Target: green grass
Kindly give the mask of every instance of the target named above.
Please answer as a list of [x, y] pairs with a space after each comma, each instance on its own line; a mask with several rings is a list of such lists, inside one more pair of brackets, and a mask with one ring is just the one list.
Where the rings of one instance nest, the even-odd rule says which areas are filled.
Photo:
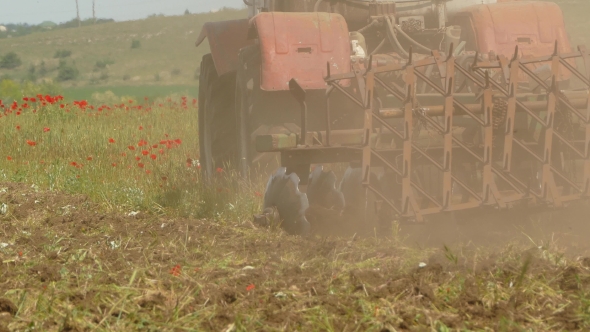
[[[31, 65], [35, 65], [37, 78], [56, 79], [59, 60], [53, 58], [57, 50], [71, 50], [73, 55], [65, 59], [68, 64], [74, 64], [81, 74], [77, 80], [64, 82], [63, 87], [92, 85], [113, 86], [180, 85], [195, 85], [195, 72], [199, 66], [202, 56], [210, 51], [207, 43], [195, 48], [195, 42], [205, 22], [238, 19], [247, 17], [246, 11], [229, 9], [217, 12], [169, 17], [153, 17], [142, 20], [111, 23], [36, 33], [22, 37], [0, 40], [0, 53], [4, 54], [6, 50], [15, 51], [21, 58], [24, 64], [15, 70], [0, 70], [0, 77], [7, 75], [17, 79], [25, 78]], [[142, 47], [135, 49], [131, 48], [132, 40], [139, 40]], [[39, 74], [41, 62], [45, 62], [46, 76]], [[108, 80], [100, 79], [104, 72], [108, 74]], [[103, 69], [99, 62], [111, 63]]]
[[130, 96], [137, 100], [140, 100], [147, 96], [150, 99], [154, 99], [166, 97], [171, 95], [190, 96], [197, 96], [198, 92], [198, 84], [194, 83], [193, 85], [164, 85], [166, 86], [153, 85], [131, 86], [127, 85], [105, 86], [97, 86], [70, 87], [64, 89], [64, 95], [68, 97], [71, 100], [91, 100], [94, 93], [103, 93], [110, 91], [119, 96]]

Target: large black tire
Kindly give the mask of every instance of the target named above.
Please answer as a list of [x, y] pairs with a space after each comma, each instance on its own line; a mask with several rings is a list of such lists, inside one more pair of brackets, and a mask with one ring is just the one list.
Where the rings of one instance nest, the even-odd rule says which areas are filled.
[[207, 176], [211, 176], [219, 168], [230, 166], [237, 162], [237, 146], [234, 98], [235, 73], [230, 73], [219, 77], [214, 64], [211, 54], [207, 54], [202, 58], [199, 82], [199, 134], [200, 160], [201, 166]]
[[[291, 133], [284, 125], [284, 119], [280, 113], [288, 114], [289, 107], [286, 106], [292, 97], [288, 94], [282, 93], [282, 97], [277, 98], [283, 105], [274, 105], [272, 99], [264, 99], [270, 95], [264, 93], [260, 87], [260, 81], [261, 59], [259, 46], [255, 45], [246, 47], [240, 50], [239, 59], [239, 64], [236, 75], [235, 98], [237, 141], [237, 154], [242, 175], [247, 176], [251, 174], [253, 169], [261, 174], [265, 174], [277, 168], [280, 163], [278, 153], [259, 153], [255, 147], [255, 135]], [[297, 109], [292, 113], [297, 114]]]

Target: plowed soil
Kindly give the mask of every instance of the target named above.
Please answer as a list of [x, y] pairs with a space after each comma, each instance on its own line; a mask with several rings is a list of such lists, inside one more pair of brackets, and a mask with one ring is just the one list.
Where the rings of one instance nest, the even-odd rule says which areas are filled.
[[84, 197], [37, 190], [25, 184], [0, 183], [0, 312], [0, 331], [40, 330], [45, 331], [179, 331], [183, 330], [206, 331], [416, 331], [487, 330], [491, 331], [542, 330], [590, 330], [590, 259], [588, 255], [588, 230], [585, 206], [552, 215], [513, 214], [509, 217], [452, 219], [428, 226], [400, 226], [387, 236], [293, 237], [276, 230], [256, 228], [249, 220], [217, 222], [138, 213], [109, 212]]

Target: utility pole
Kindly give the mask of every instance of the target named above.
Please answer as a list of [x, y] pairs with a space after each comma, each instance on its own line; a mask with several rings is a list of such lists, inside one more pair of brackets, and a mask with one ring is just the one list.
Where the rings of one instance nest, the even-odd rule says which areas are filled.
[[92, 4], [93, 18], [94, 24], [96, 24], [96, 19], [95, 4], [95, 0], [93, 0]]
[[76, 4], [77, 17], [78, 23], [78, 27], [81, 27], [81, 23], [79, 9], [78, 0], [75, 0]]

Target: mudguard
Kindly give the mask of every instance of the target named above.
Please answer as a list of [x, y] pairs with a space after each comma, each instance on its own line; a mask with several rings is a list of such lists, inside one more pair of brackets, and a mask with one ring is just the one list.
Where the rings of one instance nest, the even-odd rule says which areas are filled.
[[253, 40], [248, 40], [248, 34], [249, 20], [244, 19], [242, 20], [237, 20], [205, 23], [196, 43], [196, 47], [202, 44], [205, 39], [208, 39], [215, 67], [219, 76], [237, 70], [239, 62], [238, 59], [239, 49], [253, 44]]
[[294, 78], [305, 89], [326, 89], [324, 78], [327, 74], [327, 63], [331, 63], [331, 74], [346, 73], [350, 71], [350, 47], [348, 26], [343, 16], [338, 14], [322, 13], [293, 13], [269, 12], [257, 14], [251, 21], [250, 31], [255, 33], [259, 41], [262, 61], [261, 76], [261, 89], [268, 91], [278, 91], [289, 90], [289, 81]]

